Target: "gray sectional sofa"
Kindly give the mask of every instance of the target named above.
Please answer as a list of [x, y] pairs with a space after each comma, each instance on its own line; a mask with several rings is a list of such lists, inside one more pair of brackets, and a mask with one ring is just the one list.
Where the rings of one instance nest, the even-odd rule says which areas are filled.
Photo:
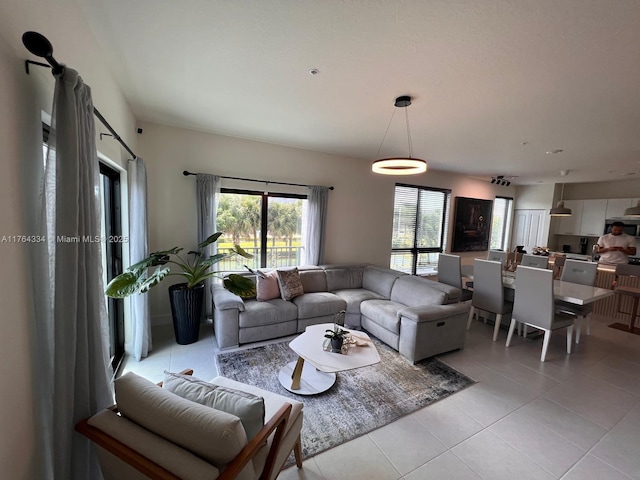
[[243, 299], [218, 285], [213, 285], [213, 304], [215, 333], [219, 346], [223, 348], [301, 333], [309, 325], [333, 322], [335, 314], [346, 310], [345, 326], [366, 330], [399, 352], [412, 363], [434, 355], [463, 347], [469, 306], [460, 302], [461, 291], [456, 288], [420, 277], [408, 275], [398, 271], [371, 265], [357, 264], [299, 267], [304, 294], [287, 301], [280, 299], [261, 301], [254, 299]]

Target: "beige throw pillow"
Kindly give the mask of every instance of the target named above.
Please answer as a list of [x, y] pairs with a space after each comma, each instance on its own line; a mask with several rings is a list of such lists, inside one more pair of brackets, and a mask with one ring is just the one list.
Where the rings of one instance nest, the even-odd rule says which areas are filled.
[[305, 293], [304, 292], [300, 276], [297, 267], [285, 269], [277, 269], [278, 280], [282, 298], [287, 301], [288, 301]]
[[281, 294], [278, 282], [278, 274], [276, 270], [268, 272], [257, 270], [257, 293], [256, 297], [257, 301], [265, 301], [280, 298]]

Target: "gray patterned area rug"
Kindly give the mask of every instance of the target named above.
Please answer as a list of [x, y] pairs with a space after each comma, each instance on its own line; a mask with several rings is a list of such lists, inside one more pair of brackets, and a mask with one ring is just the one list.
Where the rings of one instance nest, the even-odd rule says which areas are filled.
[[282, 366], [297, 359], [297, 355], [288, 347], [288, 342], [277, 343], [246, 350], [217, 354], [218, 369], [220, 375], [301, 401], [304, 405], [304, 420], [302, 432], [302, 443], [304, 459], [310, 457], [388, 424], [406, 415], [454, 393], [472, 384], [472, 380], [434, 358], [427, 359], [412, 365], [387, 345], [372, 337], [381, 358], [380, 363], [374, 365], [337, 373], [336, 384], [326, 392], [313, 396], [296, 395], [283, 388], [278, 381], [278, 372]]

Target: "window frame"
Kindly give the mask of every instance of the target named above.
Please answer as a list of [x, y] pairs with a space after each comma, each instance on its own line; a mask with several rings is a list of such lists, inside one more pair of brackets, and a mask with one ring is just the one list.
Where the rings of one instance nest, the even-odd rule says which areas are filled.
[[[411, 188], [418, 190], [416, 210], [416, 216], [414, 222], [414, 231], [413, 246], [409, 248], [391, 248], [391, 259], [395, 253], [408, 253], [412, 255], [412, 269], [411, 274], [416, 275], [419, 255], [426, 253], [443, 253], [446, 248], [446, 242], [448, 238], [447, 232], [450, 201], [452, 191], [449, 189], [400, 183], [396, 183], [394, 187], [394, 216], [395, 210], [396, 192], [398, 187]], [[418, 226], [420, 218], [420, 191], [436, 192], [443, 193], [443, 210], [440, 237], [440, 245], [437, 247], [420, 247], [417, 245], [418, 241]], [[393, 243], [393, 228], [392, 226], [392, 245]]]

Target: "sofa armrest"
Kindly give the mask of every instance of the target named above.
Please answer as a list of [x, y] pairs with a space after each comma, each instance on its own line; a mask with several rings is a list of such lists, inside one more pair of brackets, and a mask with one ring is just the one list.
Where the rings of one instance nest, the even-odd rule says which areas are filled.
[[240, 311], [245, 311], [245, 306], [242, 298], [226, 289], [221, 285], [213, 285], [212, 290], [213, 302], [215, 309], [220, 310], [238, 309]]
[[407, 319], [419, 323], [430, 322], [462, 314], [468, 314], [470, 307], [468, 304], [462, 303], [454, 303], [456, 304], [438, 305], [427, 305], [416, 307], [409, 307], [399, 310], [398, 314], [401, 319]]

